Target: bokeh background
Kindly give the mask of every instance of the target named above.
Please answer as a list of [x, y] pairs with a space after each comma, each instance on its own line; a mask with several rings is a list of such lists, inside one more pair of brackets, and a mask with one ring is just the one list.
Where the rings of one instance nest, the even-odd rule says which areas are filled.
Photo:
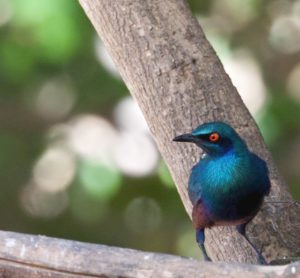
[[[140, 111], [128, 92], [102, 44], [77, 2], [73, 0], [0, 0], [0, 229], [51, 236], [112, 245], [198, 257], [200, 253], [194, 241], [194, 231], [181, 203], [169, 173], [159, 154]], [[266, 141], [295, 199], [300, 197], [300, 1], [278, 0], [194, 0], [189, 3], [211, 42], [219, 55], [239, 92], [260, 126]]]

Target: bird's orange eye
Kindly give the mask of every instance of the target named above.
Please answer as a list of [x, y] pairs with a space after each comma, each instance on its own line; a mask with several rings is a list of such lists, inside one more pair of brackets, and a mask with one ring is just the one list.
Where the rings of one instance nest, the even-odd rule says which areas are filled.
[[218, 133], [212, 133], [211, 135], [210, 133], [209, 140], [212, 142], [217, 142], [218, 141], [220, 137]]

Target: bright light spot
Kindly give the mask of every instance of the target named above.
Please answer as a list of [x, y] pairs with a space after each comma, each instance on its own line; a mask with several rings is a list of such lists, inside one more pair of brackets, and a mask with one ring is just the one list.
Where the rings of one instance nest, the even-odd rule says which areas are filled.
[[41, 88], [37, 96], [36, 101], [36, 109], [38, 113], [42, 116], [46, 118], [57, 119], [61, 118], [67, 115], [71, 110], [74, 104], [75, 100], [74, 91], [73, 93], [72, 86], [62, 79], [57, 78], [46, 82]]
[[140, 234], [148, 232], [152, 232], [156, 230], [162, 222], [162, 218], [161, 209], [158, 203], [154, 199], [142, 197], [139, 197], [132, 200], [127, 207], [124, 215], [125, 221], [126, 226], [133, 232]]
[[119, 72], [116, 67], [110, 55], [107, 51], [100, 39], [97, 37], [95, 40], [95, 51], [97, 59], [102, 66], [111, 74], [115, 77], [120, 78], [120, 76]]
[[115, 121], [118, 127], [122, 130], [141, 131], [141, 132], [149, 130], [147, 124], [141, 111], [138, 105], [134, 99], [132, 97], [128, 96], [128, 97], [123, 98], [116, 106], [114, 110], [114, 115]]
[[32, 216], [35, 217], [48, 218], [52, 218], [56, 217], [62, 213], [66, 209], [68, 205], [68, 197], [66, 193], [67, 192], [49, 193], [42, 190], [38, 187], [33, 184], [28, 184], [23, 190], [21, 194], [21, 201], [22, 205], [27, 213]]
[[116, 143], [117, 137], [117, 132], [111, 124], [106, 120], [97, 116], [91, 115], [84, 115], [76, 118], [70, 124], [70, 128], [68, 134], [68, 139], [70, 146], [76, 154], [85, 159], [90, 159], [101, 163], [107, 165], [111, 165], [111, 157], [112, 149]]
[[9, 22], [12, 17], [13, 13], [13, 8], [11, 2], [11, 0], [0, 0], [0, 28], [3, 24], [4, 25]]
[[83, 161], [80, 166], [79, 171], [79, 179], [81, 183], [86, 191], [91, 197], [100, 199], [105, 200], [112, 198], [118, 191], [120, 187], [121, 183], [121, 178], [119, 173], [117, 170], [95, 163], [91, 161]]
[[72, 181], [74, 177], [75, 173], [75, 161], [74, 157], [70, 152], [66, 150], [61, 147], [50, 147], [42, 156], [38, 161], [34, 167], [33, 172], [33, 178], [35, 183], [37, 187], [46, 192], [56, 192], [64, 190]]
[[287, 86], [288, 91], [292, 98], [293, 97], [296, 101], [300, 102], [300, 63], [298, 64], [297, 64], [291, 72], [288, 77]]
[[156, 148], [153, 142], [150, 137], [146, 135], [141, 133], [129, 132], [122, 132], [118, 137], [118, 141], [114, 149], [114, 160], [116, 164], [123, 173], [132, 176], [143, 176], [151, 174], [155, 168], [157, 164], [159, 156]]
[[272, 46], [277, 50], [285, 54], [292, 54], [298, 52], [300, 49], [300, 17], [292, 16], [282, 16], [275, 19], [272, 25], [270, 32], [269, 39]]
[[248, 53], [244, 51], [238, 52], [230, 58], [224, 60], [224, 66], [226, 71], [229, 75], [234, 85], [237, 89], [247, 107], [252, 114], [258, 113], [265, 103], [266, 99], [266, 89], [261, 73], [260, 69], [258, 65], [254, 59]]

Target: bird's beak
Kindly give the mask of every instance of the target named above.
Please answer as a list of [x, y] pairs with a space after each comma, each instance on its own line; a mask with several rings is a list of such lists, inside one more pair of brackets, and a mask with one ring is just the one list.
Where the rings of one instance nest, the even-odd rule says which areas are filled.
[[173, 139], [173, 141], [178, 142], [195, 142], [195, 137], [191, 134], [185, 134], [177, 136]]

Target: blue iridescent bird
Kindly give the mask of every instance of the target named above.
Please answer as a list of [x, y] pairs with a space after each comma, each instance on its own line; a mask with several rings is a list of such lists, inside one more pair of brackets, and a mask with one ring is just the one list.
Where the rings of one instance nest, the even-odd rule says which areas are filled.
[[245, 142], [230, 125], [222, 122], [210, 122], [199, 126], [189, 134], [184, 134], [176, 137], [172, 140], [179, 142], [190, 142], [194, 143], [204, 151], [204, 154], [196, 165], [192, 169], [188, 185], [188, 189], [189, 197], [193, 205], [192, 218], [193, 224], [196, 230], [196, 240], [203, 254], [205, 260], [210, 260], [204, 245], [205, 238], [204, 229], [218, 226], [235, 225], [239, 233], [243, 235], [257, 253], [259, 262], [265, 264], [265, 260], [261, 254], [249, 240], [245, 232], [245, 227], [254, 217], [258, 212], [263, 202], [264, 197], [269, 194], [270, 188], [270, 181], [268, 175], [268, 169], [266, 163], [254, 153], [250, 152]]

